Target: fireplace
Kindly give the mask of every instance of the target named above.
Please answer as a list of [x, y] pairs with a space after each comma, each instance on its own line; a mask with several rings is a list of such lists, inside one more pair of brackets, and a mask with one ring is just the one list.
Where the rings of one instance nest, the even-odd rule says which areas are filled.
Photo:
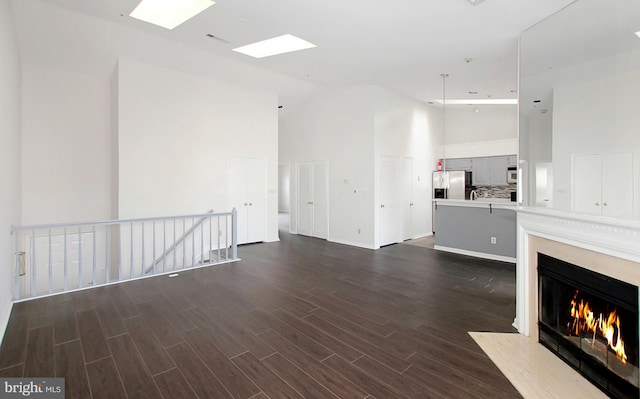
[[640, 377], [638, 367], [638, 286], [621, 281], [538, 252], [538, 314], [539, 342], [549, 349], [610, 396], [614, 398], [638, 398]]

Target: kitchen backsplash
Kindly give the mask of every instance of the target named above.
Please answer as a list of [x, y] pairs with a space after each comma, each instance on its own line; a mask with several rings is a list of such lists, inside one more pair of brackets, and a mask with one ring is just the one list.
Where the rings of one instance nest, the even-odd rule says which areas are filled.
[[511, 192], [515, 192], [517, 189], [517, 184], [511, 184], [507, 186], [477, 186], [476, 191], [479, 197], [499, 198], [503, 198], [510, 199], [511, 195]]

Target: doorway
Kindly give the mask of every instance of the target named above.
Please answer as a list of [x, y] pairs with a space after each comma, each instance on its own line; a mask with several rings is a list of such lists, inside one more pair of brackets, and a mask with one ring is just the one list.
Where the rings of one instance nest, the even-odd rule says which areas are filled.
[[291, 186], [290, 182], [291, 176], [291, 168], [289, 163], [283, 163], [278, 165], [278, 229], [287, 232], [291, 232], [290, 225], [290, 216], [291, 208], [290, 204], [291, 198], [290, 192]]

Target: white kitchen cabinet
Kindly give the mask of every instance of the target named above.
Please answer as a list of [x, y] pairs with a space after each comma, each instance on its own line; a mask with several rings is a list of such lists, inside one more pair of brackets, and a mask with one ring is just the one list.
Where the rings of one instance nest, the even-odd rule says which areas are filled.
[[477, 186], [502, 186], [507, 185], [508, 156], [499, 156], [497, 157], [487, 157], [473, 158], [472, 162], [473, 180], [473, 184]]
[[489, 158], [485, 157], [480, 158], [474, 158], [473, 162], [472, 177], [473, 185], [479, 186], [490, 185], [490, 177]]
[[458, 159], [446, 159], [446, 162], [444, 162], [443, 169], [444, 167], [446, 171], [453, 171], [460, 170], [458, 166]]
[[500, 157], [493, 157], [489, 158], [490, 178], [490, 185], [497, 186], [503, 186], [507, 185], [507, 175], [508, 161], [508, 157], [502, 156]]
[[230, 206], [237, 209], [238, 236], [238, 244], [258, 242], [264, 241], [266, 225], [266, 164], [264, 159], [260, 158], [230, 157], [229, 162], [229, 192]]
[[572, 192], [572, 203], [574, 211], [591, 214], [615, 217], [631, 217], [633, 213], [633, 157], [631, 153], [616, 153], [612, 154], [577, 154], [572, 157], [572, 177], [573, 181]]
[[458, 164], [459, 170], [470, 171], [472, 171], [472, 163], [473, 163], [471, 158], [459, 158], [458, 160]]
[[446, 159], [446, 171], [472, 171], [472, 158], [452, 158], [450, 159]]
[[304, 235], [326, 239], [328, 235], [328, 173], [326, 161], [315, 161], [313, 162], [302, 162], [298, 164], [298, 194], [297, 233]]

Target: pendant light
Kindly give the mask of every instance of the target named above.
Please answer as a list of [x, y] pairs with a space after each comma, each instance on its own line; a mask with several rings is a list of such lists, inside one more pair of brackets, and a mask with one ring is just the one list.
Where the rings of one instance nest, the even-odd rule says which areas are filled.
[[443, 172], [446, 172], [446, 78], [449, 77], [449, 74], [444, 73], [440, 75], [442, 78], [442, 87], [443, 91], [442, 100], [443, 107], [442, 108], [442, 119], [443, 141]]

